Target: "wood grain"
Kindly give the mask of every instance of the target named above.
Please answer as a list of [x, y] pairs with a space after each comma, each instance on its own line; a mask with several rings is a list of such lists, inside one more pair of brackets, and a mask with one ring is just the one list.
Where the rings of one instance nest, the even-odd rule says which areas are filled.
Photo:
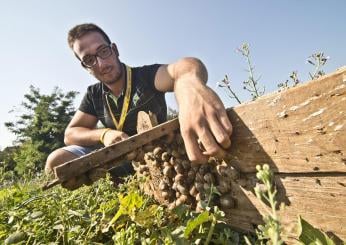
[[297, 172], [346, 172], [346, 67], [332, 74], [279, 93], [275, 93], [262, 97], [255, 101], [232, 108], [228, 111], [234, 130], [232, 137], [232, 147], [229, 153], [232, 157], [232, 163], [242, 171], [248, 173], [255, 172], [255, 166], [259, 164], [268, 163], [275, 172], [284, 172], [288, 173]]
[[[285, 208], [278, 212], [285, 230], [285, 234], [292, 237], [296, 237], [297, 233], [297, 227], [298, 215], [300, 215], [306, 220], [314, 226], [319, 228], [326, 232], [332, 233], [341, 239], [346, 240], [346, 174], [335, 173], [337, 174], [315, 174], [314, 176], [310, 174], [276, 174], [275, 181], [278, 192], [278, 201], [285, 204]], [[254, 231], [255, 226], [262, 223], [261, 214], [267, 214], [269, 207], [263, 205], [256, 197], [253, 191], [256, 181], [255, 173], [246, 175], [247, 183], [244, 187], [234, 184], [232, 188], [232, 194], [236, 202], [236, 208], [226, 211], [227, 222], [233, 226], [243, 230]]]
[[[179, 123], [177, 118], [157, 126], [148, 131], [145, 131], [140, 134], [132, 136], [125, 140], [121, 142], [114, 144], [91, 153], [84, 156], [65, 163], [54, 168], [55, 176], [62, 181], [67, 180], [75, 176], [81, 175], [93, 168], [100, 166], [104, 164], [108, 164], [114, 160], [122, 157], [125, 159], [126, 154], [138, 148], [175, 130], [179, 128]], [[120, 164], [119, 161], [115, 161], [115, 165]]]

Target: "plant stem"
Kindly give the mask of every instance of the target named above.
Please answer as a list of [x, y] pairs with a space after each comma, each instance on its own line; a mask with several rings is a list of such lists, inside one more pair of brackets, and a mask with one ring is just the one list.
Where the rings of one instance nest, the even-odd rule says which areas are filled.
[[240, 99], [239, 99], [236, 95], [229, 85], [227, 87], [230, 92], [231, 93], [233, 97], [231, 98], [235, 98], [240, 105], [241, 103]]
[[249, 69], [250, 76], [250, 80], [252, 84], [254, 91], [252, 92], [256, 92], [255, 93], [258, 98], [259, 96], [255, 82], [253, 71], [253, 67], [251, 65], [251, 61], [248, 53], [246, 56], [247, 62]]
[[204, 245], [208, 245], [210, 243], [212, 235], [213, 234], [216, 222], [215, 216], [213, 214], [212, 217], [211, 224], [210, 226], [206, 242], [205, 241]]

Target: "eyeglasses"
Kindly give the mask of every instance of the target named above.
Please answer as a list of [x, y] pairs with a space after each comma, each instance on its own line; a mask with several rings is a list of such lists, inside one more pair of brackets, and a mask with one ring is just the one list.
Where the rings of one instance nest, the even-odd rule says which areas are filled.
[[103, 47], [97, 51], [95, 55], [88, 55], [84, 56], [82, 60], [81, 61], [82, 66], [87, 68], [91, 68], [97, 64], [97, 57], [102, 58], [100, 59], [105, 59], [109, 57], [112, 53], [112, 50], [111, 45]]

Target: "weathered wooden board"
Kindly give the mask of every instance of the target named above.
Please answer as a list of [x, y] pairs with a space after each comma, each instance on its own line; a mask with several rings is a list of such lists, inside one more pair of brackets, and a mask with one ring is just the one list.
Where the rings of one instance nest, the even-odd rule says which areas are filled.
[[279, 201], [286, 204], [285, 210], [279, 212], [289, 240], [296, 238], [298, 214], [315, 226], [342, 240], [346, 240], [346, 68], [342, 68], [332, 74], [285, 91], [264, 96], [253, 102], [240, 105], [228, 111], [234, 128], [234, 133], [232, 137], [231, 161], [248, 179], [245, 186], [235, 183], [232, 187], [237, 206], [226, 213], [228, 223], [237, 228], [253, 232], [257, 224], [262, 222], [261, 214], [266, 214], [266, 207], [257, 199], [253, 191], [256, 182], [255, 173], [255, 166], [259, 164], [268, 163], [276, 173], [276, 180], [279, 196]]
[[[256, 164], [267, 163], [277, 172], [346, 172], [346, 75], [345, 68], [336, 73], [297, 87], [278, 93], [270, 94], [250, 103], [240, 105], [227, 110], [234, 128], [234, 133], [232, 137], [233, 146], [229, 152], [234, 157], [232, 164], [236, 166], [243, 172], [254, 172]], [[106, 147], [96, 152], [66, 163], [55, 168], [56, 175], [59, 179], [64, 180], [83, 173], [94, 167], [101, 165], [127, 153], [134, 149], [152, 141], [178, 128], [179, 124], [177, 118], [136, 136], [131, 137], [123, 142]]]
[[[300, 215], [306, 220], [313, 225], [320, 228], [324, 231], [339, 237], [341, 239], [346, 240], [346, 175], [342, 174], [331, 174], [292, 174], [276, 174], [275, 180], [279, 195], [278, 199], [280, 203], [285, 203], [285, 208], [278, 212], [284, 227], [286, 235], [296, 238], [298, 215]], [[232, 189], [232, 194], [236, 201], [236, 207], [226, 212], [227, 221], [234, 227], [249, 231], [254, 231], [255, 226], [262, 223], [261, 213], [264, 215], [269, 208], [263, 205], [256, 197], [253, 191], [253, 188], [256, 181], [254, 174], [248, 174], [248, 179], [247, 184], [242, 187], [235, 184]]]
[[282, 92], [264, 96], [255, 101], [237, 106], [228, 111], [235, 131], [232, 136], [232, 147], [230, 152], [234, 159], [232, 163], [238, 167], [242, 172], [250, 173], [255, 171], [256, 164], [268, 163], [275, 172], [293, 173], [316, 172], [346, 172], [346, 67], [332, 74]]
[[142, 132], [141, 134], [129, 137], [129, 138], [121, 142], [114, 144], [91, 153], [77, 159], [72, 160], [54, 168], [55, 176], [61, 181], [67, 180], [73, 177], [81, 175], [85, 173], [91, 169], [110, 162], [144, 145], [151, 142], [156, 139], [168, 134], [174, 130], [179, 129], [179, 123], [177, 119], [175, 119], [162, 124], [153, 128], [149, 131]]

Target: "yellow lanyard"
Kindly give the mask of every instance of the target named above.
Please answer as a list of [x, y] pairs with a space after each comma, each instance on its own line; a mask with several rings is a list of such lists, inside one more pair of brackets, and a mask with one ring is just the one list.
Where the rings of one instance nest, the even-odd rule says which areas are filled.
[[130, 101], [131, 93], [131, 88], [132, 84], [131, 77], [132, 76], [131, 72], [131, 68], [126, 65], [127, 77], [127, 86], [126, 90], [120, 118], [118, 123], [112, 111], [109, 102], [107, 94], [106, 96], [106, 100], [109, 112], [110, 112], [113, 122], [117, 130], [121, 131], [123, 127], [127, 114], [128, 109]]

